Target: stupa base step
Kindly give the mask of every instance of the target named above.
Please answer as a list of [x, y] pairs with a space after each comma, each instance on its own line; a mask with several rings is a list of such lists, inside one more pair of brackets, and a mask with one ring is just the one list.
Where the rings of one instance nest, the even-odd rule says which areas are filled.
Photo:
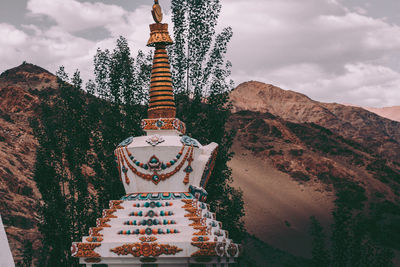
[[80, 264], [84, 264], [87, 266], [94, 266], [107, 265], [107, 267], [154, 267], [158, 266], [169, 267], [220, 267], [232, 267], [236, 265], [234, 258], [203, 257], [193, 258], [148, 258], [143, 257], [139, 258], [126, 258], [122, 259], [108, 258], [97, 259], [93, 258], [80, 258]]

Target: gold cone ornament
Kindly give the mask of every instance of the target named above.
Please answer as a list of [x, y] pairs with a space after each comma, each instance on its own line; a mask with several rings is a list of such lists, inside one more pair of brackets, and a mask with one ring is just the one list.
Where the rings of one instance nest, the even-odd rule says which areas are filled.
[[175, 118], [176, 112], [176, 108], [174, 98], [172, 82], [172, 76], [170, 68], [169, 59], [166, 48], [167, 45], [174, 44], [168, 32], [168, 24], [163, 24], [161, 23], [163, 15], [161, 8], [156, 0], [152, 12], [153, 17], [156, 23], [150, 25], [150, 38], [146, 46], [155, 47], [152, 72], [151, 71], [150, 93], [150, 97], [148, 113], [148, 119], [167, 118]]

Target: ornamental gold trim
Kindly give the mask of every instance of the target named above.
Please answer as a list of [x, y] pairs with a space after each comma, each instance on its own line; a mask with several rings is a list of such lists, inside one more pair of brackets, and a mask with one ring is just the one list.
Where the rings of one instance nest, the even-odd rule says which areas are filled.
[[156, 257], [162, 255], [174, 255], [184, 250], [183, 249], [168, 244], [148, 243], [136, 243], [132, 244], [126, 244], [109, 250], [118, 255], [131, 255], [135, 257]]

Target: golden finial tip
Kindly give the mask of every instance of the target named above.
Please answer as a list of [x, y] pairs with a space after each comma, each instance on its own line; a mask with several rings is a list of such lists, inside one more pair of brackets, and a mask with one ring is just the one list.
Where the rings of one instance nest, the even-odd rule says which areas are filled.
[[154, 2], [154, 4], [152, 10], [152, 14], [153, 18], [156, 23], [161, 23], [163, 18], [163, 15], [162, 10], [159, 4], [157, 3], [160, 1], [156, 0]]

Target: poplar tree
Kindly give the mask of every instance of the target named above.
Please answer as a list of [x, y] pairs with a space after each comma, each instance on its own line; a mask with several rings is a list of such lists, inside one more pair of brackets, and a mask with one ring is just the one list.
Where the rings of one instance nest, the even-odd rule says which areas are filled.
[[228, 44], [232, 37], [233, 33], [231, 27], [224, 28], [220, 33], [216, 33], [216, 28], [221, 9], [221, 5], [219, 0], [172, 0], [171, 3], [174, 38], [174, 43], [169, 50], [171, 59], [173, 79], [176, 92], [179, 93], [185, 92], [186, 94], [204, 97], [208, 96], [212, 93], [222, 93], [233, 89], [233, 82], [229, 79], [231, 63], [225, 59]]
[[169, 49], [177, 106], [177, 116], [185, 122], [189, 133], [198, 138], [201, 143], [215, 142], [219, 144], [215, 167], [206, 189], [209, 194], [209, 202], [212, 208], [223, 223], [225, 229], [229, 231], [231, 237], [237, 241], [241, 240], [245, 230], [241, 219], [244, 215], [242, 192], [229, 185], [233, 181], [231, 170], [227, 165], [233, 154], [230, 150], [235, 133], [233, 130], [227, 130], [225, 126], [231, 114], [231, 105], [229, 101], [229, 93], [233, 88], [233, 82], [229, 77], [231, 73], [231, 63], [226, 58], [228, 44], [233, 34], [231, 27], [224, 28], [220, 33], [215, 32], [221, 9], [220, 0], [172, 0], [171, 4], [174, 39], [174, 43]]

